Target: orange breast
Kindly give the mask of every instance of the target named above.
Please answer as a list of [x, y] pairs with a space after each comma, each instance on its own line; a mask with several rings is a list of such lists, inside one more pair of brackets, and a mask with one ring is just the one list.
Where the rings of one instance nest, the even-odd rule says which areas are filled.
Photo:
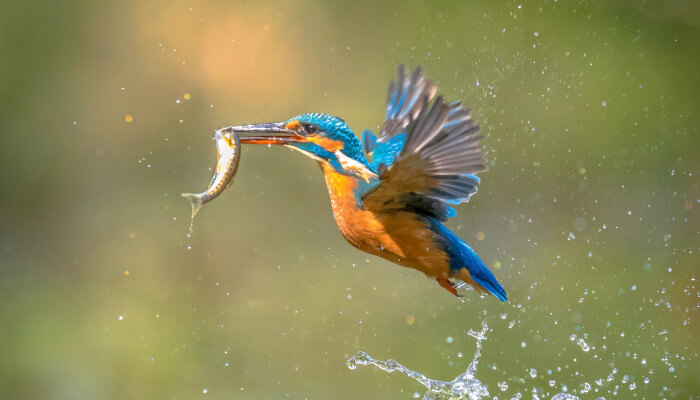
[[408, 212], [381, 213], [358, 208], [354, 195], [358, 182], [357, 178], [336, 173], [332, 168], [320, 163], [325, 176], [335, 220], [341, 232], [348, 242], [359, 249], [386, 259], [403, 266], [420, 270], [430, 277], [445, 278], [449, 277], [449, 264], [447, 254], [435, 244], [436, 234], [425, 225], [415, 214]]

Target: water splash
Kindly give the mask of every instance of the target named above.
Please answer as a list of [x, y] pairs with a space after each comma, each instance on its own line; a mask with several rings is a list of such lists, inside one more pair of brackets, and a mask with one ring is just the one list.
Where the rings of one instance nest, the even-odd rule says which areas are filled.
[[553, 396], [551, 400], [578, 400], [580, 399], [576, 396], [570, 394], [564, 393], [560, 393]]
[[469, 329], [468, 334], [477, 339], [476, 348], [473, 360], [465, 372], [453, 380], [448, 382], [430, 379], [415, 371], [410, 370], [392, 359], [386, 361], [376, 360], [363, 351], [358, 352], [356, 355], [348, 359], [346, 363], [349, 369], [354, 369], [359, 365], [373, 365], [386, 372], [393, 373], [391, 372], [398, 371], [411, 378], [417, 381], [426, 387], [427, 391], [422, 398], [424, 400], [480, 400], [484, 396], [488, 396], [488, 390], [475, 376], [478, 360], [481, 354], [482, 343], [486, 338], [486, 334], [488, 327], [486, 323], [482, 321], [482, 329], [479, 333]]
[[[483, 400], [488, 399], [489, 393], [486, 386], [475, 377], [477, 366], [481, 355], [482, 343], [487, 337], [488, 327], [486, 323], [482, 321], [482, 329], [478, 333], [470, 329], [467, 333], [476, 339], [476, 348], [473, 358], [466, 371], [450, 382], [430, 379], [420, 373], [407, 368], [393, 359], [385, 361], [375, 359], [363, 351], [359, 351], [356, 355], [349, 358], [346, 363], [347, 367], [352, 370], [356, 369], [358, 365], [372, 365], [388, 373], [398, 371], [420, 383], [428, 389], [421, 400]], [[563, 393], [554, 394], [551, 400], [581, 400], [575, 395], [566, 393], [566, 387], [562, 386]], [[509, 385], [504, 381], [497, 384], [501, 392], [508, 391]], [[532, 388], [532, 400], [540, 400], [537, 389]], [[531, 368], [528, 372], [530, 377], [534, 379], [538, 376], [537, 371]], [[606, 380], [611, 381], [617, 370], [613, 368], [613, 372]], [[549, 385], [553, 387], [557, 383], [551, 379]], [[522, 393], [516, 393], [515, 398], [522, 398]], [[591, 391], [590, 383], [585, 392]], [[571, 341], [576, 339], [576, 335], [572, 335]], [[595, 400], [605, 400], [601, 396]], [[420, 394], [416, 393], [413, 397], [417, 398]], [[603, 386], [602, 381], [596, 385]]]
[[187, 237], [187, 250], [191, 250], [192, 246], [191, 245], [191, 239], [193, 235], [194, 217], [192, 214], [188, 232], [186, 235]]
[[577, 343], [581, 348], [584, 352], [588, 352], [590, 350], [590, 346], [587, 344], [583, 338], [579, 338], [577, 341]]

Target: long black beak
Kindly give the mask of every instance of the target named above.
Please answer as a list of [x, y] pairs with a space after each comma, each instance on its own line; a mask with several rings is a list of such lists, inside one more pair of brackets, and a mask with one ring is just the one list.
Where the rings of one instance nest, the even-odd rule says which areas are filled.
[[221, 131], [228, 132], [234, 131], [238, 134], [254, 134], [250, 136], [245, 136], [241, 135], [239, 139], [241, 143], [258, 144], [274, 144], [283, 145], [293, 143], [299, 141], [294, 138], [298, 138], [298, 133], [292, 130], [286, 129], [286, 123], [280, 122], [278, 123], [272, 123], [256, 124], [237, 126], [231, 126], [220, 129]]

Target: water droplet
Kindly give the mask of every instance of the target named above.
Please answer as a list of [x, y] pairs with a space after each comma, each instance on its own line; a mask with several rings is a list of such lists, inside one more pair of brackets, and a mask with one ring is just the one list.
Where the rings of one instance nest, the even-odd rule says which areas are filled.
[[577, 342], [577, 343], [581, 348], [584, 352], [588, 352], [590, 349], [589, 345], [585, 342], [583, 338], [579, 338]]

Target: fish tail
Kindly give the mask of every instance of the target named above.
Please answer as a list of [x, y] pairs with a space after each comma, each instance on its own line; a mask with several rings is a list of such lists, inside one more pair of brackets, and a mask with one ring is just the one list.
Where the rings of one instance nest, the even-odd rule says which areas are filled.
[[191, 217], [194, 218], [198, 211], [199, 211], [203, 204], [203, 200], [202, 200], [201, 196], [198, 195], [193, 193], [181, 193], [182, 196], [190, 201], [192, 208], [192, 212]]

